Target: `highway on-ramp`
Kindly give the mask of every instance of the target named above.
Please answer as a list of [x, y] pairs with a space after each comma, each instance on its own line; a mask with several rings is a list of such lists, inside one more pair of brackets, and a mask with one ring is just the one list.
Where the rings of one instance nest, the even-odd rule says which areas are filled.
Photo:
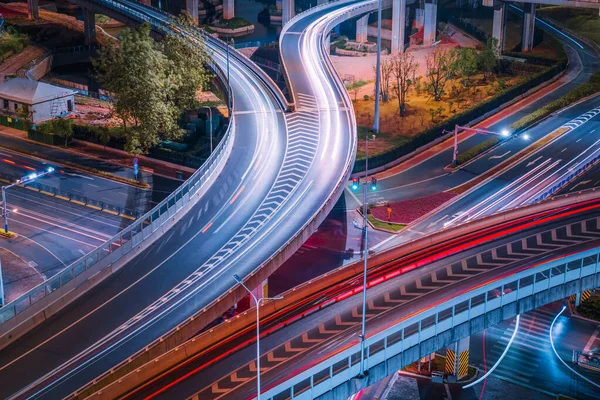
[[[344, 106], [333, 104], [325, 108], [319, 93], [311, 107], [299, 106], [298, 112], [286, 116], [271, 87], [251, 70], [239, 54], [230, 53], [230, 67], [235, 137], [232, 153], [221, 174], [215, 178], [208, 191], [185, 217], [149, 248], [118, 272], [49, 320], [0, 352], [0, 396], [20, 398], [61, 398], [97, 376], [211, 303], [233, 286], [233, 273], [245, 276], [266, 262], [304, 229], [310, 234], [310, 221], [316, 226], [337, 199], [350, 172], [356, 146], [351, 117], [335, 110]], [[224, 71], [226, 63], [223, 44], [210, 39], [206, 44], [215, 63]], [[169, 21], [167, 16], [137, 3], [122, 1], [120, 6], [145, 13], [158, 20]], [[191, 40], [199, 40], [195, 32], [185, 32]], [[322, 69], [315, 55], [314, 69]], [[340, 86], [338, 100], [346, 95]]]

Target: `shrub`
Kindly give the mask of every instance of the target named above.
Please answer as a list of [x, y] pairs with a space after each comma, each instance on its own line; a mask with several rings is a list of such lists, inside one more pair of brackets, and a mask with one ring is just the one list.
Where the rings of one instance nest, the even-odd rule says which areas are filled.
[[577, 308], [577, 310], [582, 316], [600, 321], [600, 297], [596, 296], [593, 296], [582, 302]]
[[515, 131], [519, 131], [543, 119], [552, 113], [561, 109], [577, 101], [600, 91], [600, 71], [596, 71], [590, 78], [588, 82], [581, 85], [559, 98], [551, 102], [530, 114], [516, 121], [510, 125], [511, 130]]
[[457, 154], [457, 165], [461, 165], [474, 158], [480, 154], [486, 151], [495, 145], [500, 141], [500, 138], [496, 136], [493, 136], [485, 141], [471, 148], [464, 152]]

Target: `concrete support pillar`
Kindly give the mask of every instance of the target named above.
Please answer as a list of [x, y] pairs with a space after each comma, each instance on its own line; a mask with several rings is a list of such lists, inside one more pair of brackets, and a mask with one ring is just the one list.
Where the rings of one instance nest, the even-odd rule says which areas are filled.
[[507, 16], [506, 7], [506, 3], [501, 3], [494, 6], [493, 23], [492, 36], [497, 39], [498, 43], [498, 50], [500, 54], [503, 52], [504, 48], [506, 29], [506, 20]]
[[235, 14], [235, 7], [234, 0], [223, 0], [223, 19], [227, 19], [226, 20], [234, 18]]
[[89, 9], [83, 8], [84, 26], [84, 37], [86, 45], [92, 45], [95, 43], [96, 35], [95, 17], [95, 13]]
[[[265, 297], [269, 297], [268, 292], [268, 280], [263, 281], [258, 287], [257, 287], [251, 292], [259, 299]], [[252, 296], [250, 296], [250, 306], [252, 307], [256, 306], [256, 302], [254, 300]]]
[[421, 29], [424, 25], [424, 9], [418, 6], [415, 10], [415, 28], [417, 29]]
[[193, 19], [197, 24], [198, 20], [198, 16], [199, 0], [186, 0], [186, 12], [188, 13], [189, 17]]
[[581, 303], [581, 293], [577, 293], [575, 296], [575, 305], [576, 307], [580, 305]]
[[31, 20], [35, 20], [39, 18], [39, 0], [27, 0], [28, 8], [28, 18]]
[[392, 21], [391, 44], [391, 54], [403, 53], [405, 47], [404, 43], [405, 39], [406, 15], [406, 0], [398, 0], [393, 2], [392, 9]]
[[451, 382], [455, 382], [468, 374], [468, 369], [470, 337], [466, 337], [456, 342], [447, 348], [446, 353], [446, 360], [445, 371], [448, 376], [448, 380]]
[[424, 14], [424, 33], [423, 44], [426, 46], [430, 46], [434, 43], [436, 39], [437, 27], [437, 0], [433, 0], [425, 3]]
[[531, 51], [533, 47], [534, 34], [535, 22], [535, 4], [529, 3], [524, 3], [523, 6], [524, 11], [523, 18], [522, 46], [522, 51], [527, 52]]
[[369, 14], [367, 14], [360, 18], [356, 21], [356, 42], [363, 43], [367, 42], [367, 36], [368, 24]]
[[282, 25], [284, 25], [290, 20], [294, 17], [295, 5], [295, 1], [293, 0], [282, 0]]

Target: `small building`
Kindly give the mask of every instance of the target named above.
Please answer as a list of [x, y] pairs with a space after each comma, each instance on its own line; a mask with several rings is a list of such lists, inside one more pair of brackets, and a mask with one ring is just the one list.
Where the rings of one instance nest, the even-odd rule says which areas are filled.
[[75, 91], [41, 82], [36, 81], [23, 78], [12, 78], [0, 84], [0, 112], [6, 115], [12, 116], [16, 116], [24, 111], [29, 113], [30, 120], [34, 123], [38, 123], [68, 114], [75, 109], [74, 97]]

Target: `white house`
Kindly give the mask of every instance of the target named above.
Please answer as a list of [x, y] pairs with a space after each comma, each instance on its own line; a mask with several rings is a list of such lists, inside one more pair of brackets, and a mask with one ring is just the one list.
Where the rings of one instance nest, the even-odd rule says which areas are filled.
[[57, 117], [65, 115], [73, 111], [75, 107], [74, 98], [74, 91], [45, 83], [23, 78], [12, 78], [0, 84], [0, 112], [10, 115], [15, 115], [24, 107], [28, 110], [32, 122], [37, 123]]

